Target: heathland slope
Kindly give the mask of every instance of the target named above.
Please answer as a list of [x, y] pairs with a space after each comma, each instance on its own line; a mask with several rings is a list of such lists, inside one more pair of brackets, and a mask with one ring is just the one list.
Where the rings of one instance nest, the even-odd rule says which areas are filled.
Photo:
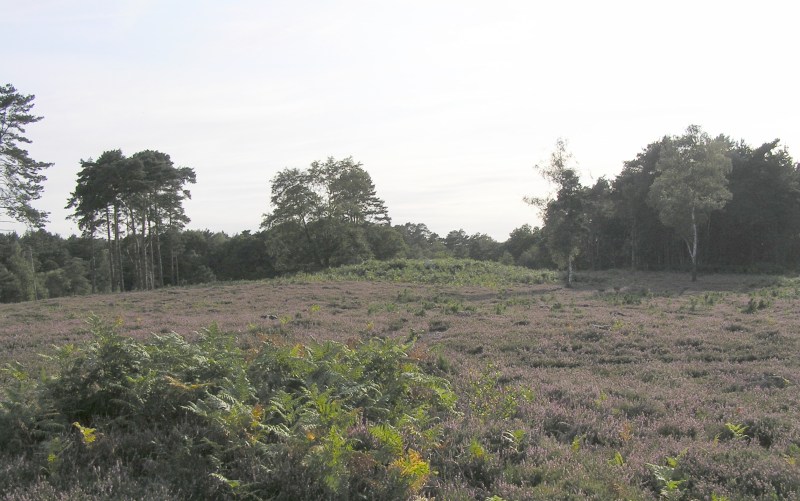
[[[264, 357], [265, 346], [288, 359], [329, 363], [317, 349], [328, 341], [338, 342], [337, 360], [363, 360], [384, 348], [383, 361], [400, 356], [406, 374], [420, 372], [403, 394], [419, 397], [436, 385], [437, 400], [394, 404], [382, 429], [380, 413], [373, 415], [330, 387], [327, 404], [356, 416], [324, 429], [305, 427], [304, 445], [285, 439], [297, 451], [331, 454], [297, 462], [323, 478], [318, 488], [335, 499], [365, 492], [444, 499], [550, 499], [554, 498], [639, 499], [800, 499], [800, 391], [800, 281], [785, 278], [724, 275], [703, 276], [696, 284], [679, 274], [613, 272], [581, 275], [575, 289], [562, 288], [552, 274], [466, 261], [397, 262], [348, 268], [291, 280], [227, 284], [116, 295], [91, 296], [0, 306], [0, 358], [3, 363], [20, 362], [31, 374], [57, 370], [38, 353], [55, 353], [50, 345], [80, 344], [92, 339], [85, 319], [96, 314], [152, 357], [151, 333], [220, 350], [202, 331], [213, 324], [239, 354], [253, 385], [253, 361]], [[186, 495], [185, 477], [163, 478], [146, 485], [159, 457], [125, 457], [121, 440], [103, 458], [119, 458], [115, 464], [98, 464], [85, 441], [89, 425], [109, 444], [116, 429], [98, 417], [89, 417], [74, 427], [24, 447], [20, 436], [4, 437], [26, 453], [0, 456], [0, 489], [11, 499], [43, 499], [56, 492], [71, 497]], [[281, 492], [277, 487], [259, 491], [253, 480], [215, 476], [215, 495], [231, 497]], [[73, 454], [85, 464], [65, 465], [47, 459], [55, 436], [61, 443], [76, 441]], [[16, 422], [8, 393], [17, 387], [21, 366], [0, 376], [6, 392], [3, 419], [6, 424]], [[255, 423], [276, 425], [275, 410], [241, 398]], [[218, 459], [243, 464], [250, 453], [238, 448]], [[302, 372], [307, 389], [322, 388], [317, 372]], [[359, 380], [345, 362], [325, 366]], [[349, 480], [347, 485], [323, 479], [333, 471]], [[398, 343], [396, 350], [372, 344], [376, 338]], [[454, 407], [445, 409], [449, 390], [458, 398]], [[280, 433], [274, 430], [268, 444], [283, 444]], [[134, 478], [129, 485], [114, 475]], [[388, 476], [375, 476], [384, 467]]]

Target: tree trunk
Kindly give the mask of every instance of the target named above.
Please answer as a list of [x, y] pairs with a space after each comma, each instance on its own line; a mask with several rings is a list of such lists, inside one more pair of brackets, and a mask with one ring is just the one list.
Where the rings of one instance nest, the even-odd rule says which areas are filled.
[[159, 281], [158, 283], [159, 287], [164, 288], [164, 269], [160, 237], [161, 230], [160, 229], [159, 218], [156, 218], [155, 223], [155, 242], [156, 252], [158, 263], [158, 277]]
[[303, 226], [305, 236], [308, 243], [311, 248], [315, 258], [318, 264], [324, 269], [326, 266], [321, 257], [319, 253], [319, 250], [315, 244], [315, 242], [311, 235], [306, 222], [304, 218], [301, 221], [302, 228]]
[[129, 209], [128, 219], [128, 228], [133, 241], [133, 253], [130, 252], [130, 245], [126, 251], [131, 258], [131, 261], [134, 266], [134, 288], [138, 290], [144, 290], [144, 274], [142, 264], [143, 243], [140, 239], [137, 229], [137, 222], [131, 209]]
[[695, 216], [695, 210], [693, 206], [691, 212], [692, 236], [692, 244], [690, 249], [691, 265], [692, 282], [696, 282], [697, 278], [697, 259], [698, 237], [697, 226]]
[[118, 285], [116, 275], [115, 255], [111, 232], [111, 219], [109, 207], [107, 205], [106, 212], [107, 241], [109, 253], [109, 267], [111, 286], [111, 292], [116, 292]]
[[140, 253], [140, 261], [142, 284], [142, 290], [148, 290], [152, 287], [149, 286], [149, 278], [150, 274], [148, 270], [147, 232], [146, 231], [146, 216], [143, 215], [142, 219], [140, 236], [141, 240]]
[[93, 231], [89, 236], [90, 240], [89, 244], [90, 246], [90, 263], [91, 285], [91, 293], [96, 294], [97, 290], [97, 286], [96, 257], [94, 233]]
[[568, 263], [567, 280], [566, 286], [567, 288], [571, 288], [572, 287], [573, 279], [573, 257], [569, 255], [568, 259]]
[[174, 244], [173, 239], [170, 239], [170, 283], [174, 286], [178, 285], [177, 282], [177, 268], [176, 263], [177, 257], [174, 248]]
[[120, 223], [119, 218], [119, 210], [117, 204], [114, 207], [114, 234], [116, 251], [115, 251], [117, 262], [117, 273], [119, 281], [119, 292], [125, 292], [125, 283], [122, 262], [122, 252], [120, 238], [120, 232], [119, 227]]
[[147, 218], [147, 236], [145, 249], [146, 265], [148, 285], [148, 290], [155, 289], [155, 270], [154, 247], [154, 243], [152, 222], [149, 216]]
[[634, 216], [631, 228], [630, 240], [631, 248], [631, 270], [636, 270], [636, 237], [637, 239], [636, 230], [636, 219]]
[[32, 250], [32, 247], [29, 247], [29, 252], [31, 272], [33, 293], [33, 300], [36, 301], [38, 300], [38, 294], [36, 282], [37, 280], [35, 267]]

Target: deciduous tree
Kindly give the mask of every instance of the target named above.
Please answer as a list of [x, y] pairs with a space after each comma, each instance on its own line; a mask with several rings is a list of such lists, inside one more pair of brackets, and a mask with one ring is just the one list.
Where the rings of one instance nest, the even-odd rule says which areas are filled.
[[389, 224], [390, 220], [384, 201], [377, 197], [375, 187], [369, 175], [362, 166], [351, 158], [336, 160], [332, 157], [323, 162], [316, 161], [306, 170], [292, 168], [281, 171], [271, 180], [271, 213], [265, 214], [262, 225], [271, 235], [270, 249], [280, 270], [287, 271], [302, 269], [315, 269], [359, 261], [370, 257], [374, 254], [365, 235], [365, 227], [374, 224]]
[[728, 189], [726, 175], [731, 171], [731, 160], [726, 154], [730, 146], [729, 142], [722, 137], [712, 139], [697, 126], [690, 126], [683, 136], [665, 138], [656, 167], [658, 175], [653, 182], [648, 195], [648, 203], [658, 210], [659, 217], [664, 224], [674, 229], [685, 242], [691, 259], [692, 271], [692, 282], [697, 280], [698, 226], [708, 220], [711, 211], [721, 209], [731, 197], [731, 193]]
[[535, 167], [543, 177], [558, 187], [554, 199], [540, 198], [526, 198], [528, 202], [542, 210], [545, 222], [544, 232], [551, 255], [556, 263], [567, 268], [567, 287], [571, 287], [573, 282], [573, 261], [580, 251], [581, 245], [587, 231], [585, 202], [586, 190], [581, 184], [577, 170], [572, 165], [572, 156], [564, 139], [559, 139], [547, 165], [536, 165]]

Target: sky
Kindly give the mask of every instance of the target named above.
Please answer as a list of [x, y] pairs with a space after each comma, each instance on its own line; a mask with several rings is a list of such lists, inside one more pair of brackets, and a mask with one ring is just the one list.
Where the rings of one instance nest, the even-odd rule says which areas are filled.
[[[546, 162], [559, 137], [566, 139], [584, 183], [592, 184], [603, 175], [612, 180], [648, 144], [697, 124], [714, 137], [720, 133], [755, 146], [779, 138], [796, 160], [800, 155], [797, 29], [800, 4], [790, 1], [636, 1], [304, 0], [113, 0], [0, 0], [0, 83], [11, 83], [23, 94], [36, 95], [34, 112], [45, 119], [26, 128], [32, 158], [50, 163], [42, 198], [33, 205], [51, 213], [46, 230], [66, 236], [79, 232], [64, 206], [74, 187], [81, 162], [117, 148], [127, 155], [149, 149], [169, 154], [176, 166], [193, 167], [198, 177], [184, 206], [191, 221], [187, 228], [235, 233], [258, 230], [263, 214], [269, 211], [270, 181], [282, 168], [306, 168], [317, 159], [354, 157], [371, 176], [379, 196], [386, 202], [393, 224], [423, 223], [441, 236], [458, 229], [504, 241], [515, 227], [542, 224], [538, 211], [523, 201], [526, 196], [542, 197], [552, 190], [533, 167]], [[3, 221], [0, 231], [25, 227]]]

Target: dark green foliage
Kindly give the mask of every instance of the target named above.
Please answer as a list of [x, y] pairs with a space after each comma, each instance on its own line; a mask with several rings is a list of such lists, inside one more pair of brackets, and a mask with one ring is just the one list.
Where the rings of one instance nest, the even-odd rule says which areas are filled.
[[[276, 274], [271, 257], [268, 251], [267, 237], [265, 232], [259, 232], [251, 234], [248, 230], [224, 240], [217, 238], [217, 244], [210, 254], [208, 266], [217, 279], [224, 280], [254, 280], [272, 277]], [[199, 279], [190, 283], [202, 283]]]
[[408, 247], [401, 234], [395, 228], [388, 225], [367, 225], [364, 229], [364, 236], [375, 259], [382, 260], [387, 260], [408, 254]]
[[710, 229], [710, 238], [717, 244], [709, 249], [708, 260], [729, 267], [736, 266], [753, 271], [772, 265], [773, 270], [788, 266], [796, 266], [800, 249], [798, 239], [800, 232], [800, 173], [785, 148], [780, 148], [778, 139], [754, 149], [743, 143], [735, 145], [730, 152], [732, 167], [729, 177], [729, 188], [732, 194], [732, 199], [716, 218]]
[[31, 115], [35, 95], [21, 95], [12, 84], [0, 85], [0, 215], [6, 215], [17, 221], [25, 222], [29, 227], [41, 227], [47, 221], [47, 214], [32, 207], [31, 202], [40, 198], [43, 188], [42, 183], [47, 179], [41, 172], [53, 164], [35, 161], [31, 158], [24, 146], [32, 141], [24, 136], [28, 125], [40, 121], [43, 117]]
[[615, 234], [616, 250], [614, 254], [613, 261], [617, 267], [628, 266], [635, 268], [650, 268], [667, 264], [674, 265], [676, 257], [681, 255], [681, 248], [674, 244], [674, 236], [659, 219], [657, 211], [647, 202], [648, 193], [657, 173], [656, 166], [662, 147], [661, 142], [653, 142], [646, 147], [635, 158], [624, 163], [622, 171], [613, 181], [611, 197], [614, 204], [615, 219], [623, 229], [621, 234]]
[[417, 259], [426, 258], [428, 259], [442, 257], [448, 253], [443, 240], [438, 234], [430, 231], [428, 227], [424, 224], [405, 223], [404, 225], [398, 225], [393, 227], [402, 237], [407, 247], [406, 256], [411, 259]]
[[95, 488], [103, 481], [87, 482], [83, 477], [107, 479], [115, 473], [128, 478], [125, 489], [157, 490], [178, 498], [201, 499], [251, 498], [256, 499], [402, 499], [420, 491], [432, 473], [427, 458], [440, 441], [442, 421], [454, 411], [455, 397], [445, 380], [426, 374], [407, 354], [412, 345], [376, 339], [352, 347], [332, 342], [314, 345], [279, 346], [269, 343], [247, 353], [236, 346], [235, 338], [210, 327], [192, 344], [176, 334], [156, 335], [146, 343], [119, 335], [95, 318], [90, 321], [94, 339], [83, 346], [62, 346], [39, 378], [29, 375], [19, 366], [8, 367], [5, 376], [11, 380], [0, 399], [0, 450], [4, 451], [2, 465], [18, 460], [19, 470], [9, 485], [0, 480], [0, 488], [46, 488], [36, 472], [42, 471], [54, 492]]
[[502, 244], [496, 241], [486, 234], [477, 233], [473, 235], [468, 235], [463, 229], [451, 231], [442, 241], [445, 248], [452, 257], [459, 259], [469, 259], [481, 261], [500, 261], [505, 250]]
[[92, 290], [87, 263], [84, 259], [72, 256], [67, 241], [40, 229], [26, 234], [20, 238], [16, 234], [0, 235], [0, 302], [14, 302], [86, 294]]
[[[314, 161], [308, 170], [286, 169], [278, 173], [271, 181], [271, 212], [265, 215], [262, 225], [269, 235], [270, 253], [275, 258], [275, 267], [282, 272], [306, 271], [359, 262], [374, 256], [393, 257], [402, 251], [401, 241], [393, 233], [385, 204], [377, 195], [370, 176], [352, 157], [337, 161], [331, 157], [324, 162]], [[375, 225], [386, 227], [378, 229]]]
[[614, 266], [615, 253], [618, 252], [619, 237], [624, 233], [624, 226], [615, 216], [615, 208], [612, 196], [614, 191], [611, 184], [606, 178], [602, 177], [592, 187], [586, 189], [583, 206], [585, 213], [585, 227], [584, 240], [579, 258], [583, 266], [592, 270], [609, 268]]
[[530, 225], [525, 225], [512, 231], [508, 240], [503, 244], [505, 249], [512, 257], [517, 265], [533, 269], [554, 268], [556, 266], [551, 257], [543, 231], [539, 228], [531, 228]]
[[658, 175], [650, 187], [647, 202], [658, 211], [659, 219], [667, 226], [674, 229], [676, 233], [687, 245], [692, 266], [692, 282], [697, 279], [698, 235], [698, 227], [707, 222], [712, 211], [722, 209], [731, 198], [731, 194], [727, 187], [727, 176], [731, 169], [731, 161], [727, 154], [729, 147], [728, 141], [723, 137], [712, 139], [697, 126], [690, 126], [682, 137], [664, 138], [656, 168]]
[[581, 243], [587, 237], [589, 228], [588, 203], [588, 190], [581, 184], [577, 170], [571, 165], [572, 155], [568, 152], [565, 140], [559, 139], [547, 165], [536, 167], [546, 179], [555, 185], [556, 189], [555, 197], [550, 199], [530, 198], [528, 202], [540, 208], [545, 223], [544, 230], [545, 240], [553, 260], [560, 266], [567, 269], [566, 285], [571, 288], [573, 280], [573, 264], [581, 249]]
[[[700, 182], [696, 172], [683, 172], [686, 177], [696, 177], [690, 184], [695, 188], [703, 187], [708, 195], [714, 193], [722, 197], [709, 196], [695, 204], [696, 209], [704, 204], [708, 209], [695, 211], [697, 236], [696, 263], [701, 270], [747, 272], [780, 272], [797, 267], [800, 254], [800, 173], [785, 148], [781, 149], [777, 140], [766, 143], [756, 149], [721, 136], [710, 141], [718, 151], [721, 146], [725, 161], [716, 151], [717, 163], [725, 173], [724, 180], [715, 175], [714, 183]], [[675, 229], [664, 225], [654, 204], [656, 198], [679, 200], [682, 195], [676, 190], [665, 192], [667, 185], [676, 186], [677, 175], [657, 181], [663, 175], [665, 164], [676, 164], [675, 146], [685, 149], [690, 138], [704, 136], [696, 126], [681, 137], [666, 137], [649, 145], [632, 160], [625, 162], [622, 171], [613, 181], [608, 193], [596, 192], [602, 213], [591, 218], [593, 227], [599, 218], [597, 238], [588, 239], [578, 260], [585, 266], [616, 267], [629, 266], [641, 269], [688, 269], [692, 263], [685, 240], [688, 233], [691, 252], [695, 241], [691, 223], [679, 222], [677, 209], [692, 206], [684, 199], [670, 207], [662, 203], [662, 210], [672, 211], [676, 217], [670, 218]], [[729, 199], [721, 209], [720, 200]], [[651, 192], [654, 185], [659, 195]], [[689, 210], [685, 219], [692, 219]]]
[[800, 257], [800, 176], [792, 158], [776, 139], [755, 149], [721, 136], [714, 140], [716, 157], [730, 159], [732, 166], [725, 181], [732, 197], [723, 209], [695, 210], [697, 235], [689, 238], [691, 254], [686, 254], [686, 232], [665, 226], [654, 206], [656, 199], [679, 201], [669, 211], [686, 205], [679, 196], [664, 187], [683, 185], [665, 177], [668, 165], [680, 165], [680, 148], [690, 152], [707, 137], [694, 127], [682, 137], [666, 137], [647, 146], [636, 158], [625, 163], [621, 173], [612, 181], [601, 178], [591, 187], [582, 187], [562, 142], [544, 173], [560, 187], [553, 200], [536, 200], [545, 211], [545, 225], [542, 229], [524, 225], [514, 230], [503, 244], [484, 234], [453, 230], [444, 239], [421, 224], [389, 225], [387, 210], [362, 166], [351, 159], [314, 162], [308, 170], [286, 169], [273, 180], [274, 211], [264, 220], [269, 229], [229, 236], [224, 233], [180, 229], [187, 220], [180, 202], [189, 195], [183, 186], [194, 181], [192, 169], [174, 167], [166, 154], [148, 150], [126, 158], [119, 149], [105, 152], [96, 160], [85, 160], [69, 205], [84, 234], [67, 240], [40, 230], [19, 237], [6, 235], [0, 246], [0, 302], [5, 303], [80, 294], [210, 282], [218, 280], [253, 280], [335, 266], [359, 264], [369, 260], [438, 259], [454, 256], [539, 269], [560, 265], [594, 269], [629, 266], [640, 269], [689, 269], [694, 261], [700, 271], [779, 273], [796, 268]]
[[[165, 259], [161, 241], [162, 233], [179, 230], [189, 221], [182, 206], [184, 200], [191, 197], [185, 185], [197, 182], [195, 172], [191, 168], [174, 166], [170, 156], [161, 152], [150, 150], [140, 151], [127, 158], [120, 150], [105, 151], [97, 160], [81, 160], [81, 167], [75, 189], [68, 201], [67, 208], [73, 209], [72, 217], [86, 236], [91, 239], [104, 228], [113, 290], [123, 290], [127, 288], [150, 289], [165, 284]], [[174, 249], [170, 246], [169, 253], [174, 256]]]

